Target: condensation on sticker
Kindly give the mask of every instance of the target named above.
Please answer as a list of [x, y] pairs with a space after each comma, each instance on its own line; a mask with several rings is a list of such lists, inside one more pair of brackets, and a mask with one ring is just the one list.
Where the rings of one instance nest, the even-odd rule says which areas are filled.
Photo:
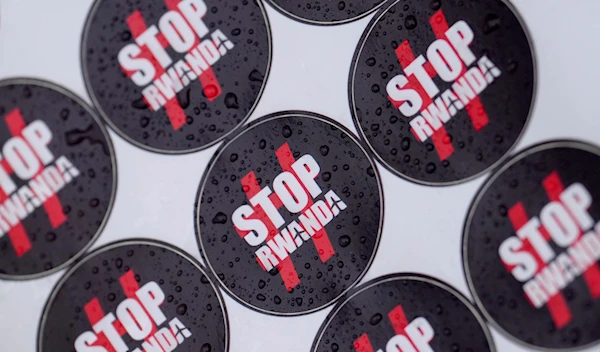
[[332, 25], [346, 23], [362, 18], [370, 14], [380, 7], [386, 1], [382, 0], [358, 0], [360, 1], [346, 0], [327, 1], [319, 0], [297, 0], [293, 1], [287, 0], [269, 0], [270, 4], [285, 15], [295, 20], [311, 24], [326, 25]]
[[244, 305], [261, 312], [277, 315], [296, 315], [311, 312], [325, 307], [358, 282], [370, 265], [377, 250], [383, 218], [382, 192], [378, 172], [372, 160], [350, 132], [337, 123], [323, 116], [302, 112], [281, 112], [258, 120], [222, 146], [213, 158], [205, 174], [199, 190], [196, 224], [200, 249], [207, 264], [217, 277], [225, 290]]
[[113, 148], [107, 132], [91, 108], [69, 91], [48, 82], [29, 79], [14, 79], [0, 82], [0, 141], [2, 146], [0, 164], [0, 279], [31, 279], [50, 274], [70, 264], [85, 252], [100, 234], [111, 211], [116, 191], [116, 164]]
[[271, 36], [269, 23], [261, 1], [205, 0], [156, 0], [123, 3], [119, 0], [98, 0], [88, 16], [82, 43], [82, 61], [86, 85], [94, 103], [105, 120], [126, 140], [146, 150], [165, 153], [184, 153], [203, 149], [217, 142], [242, 125], [254, 109], [262, 93], [269, 72], [271, 60]]
[[473, 296], [487, 318], [513, 339], [532, 347], [564, 351], [590, 345], [600, 340], [600, 333], [596, 328], [600, 322], [600, 187], [597, 177], [600, 160], [600, 149], [589, 144], [572, 141], [553, 141], [531, 147], [513, 157], [486, 181], [478, 193], [472, 205], [465, 225], [463, 239], [463, 254], [466, 277]]
[[483, 2], [472, 0], [446, 0], [442, 1], [394, 1], [386, 4], [371, 22], [361, 39], [355, 54], [349, 84], [351, 107], [357, 129], [379, 160], [394, 173], [411, 181], [428, 185], [448, 185], [474, 178], [492, 167], [505, 157], [524, 131], [532, 106], [536, 80], [533, 53], [524, 26], [510, 6], [503, 1]]
[[482, 352], [495, 350], [491, 335], [483, 319], [467, 299], [450, 286], [442, 282], [425, 276], [413, 274], [393, 274], [375, 279], [350, 291], [336, 304], [323, 323], [313, 343], [311, 352], [347, 351], [366, 352], [379, 351], [394, 352], [473, 351]]
[[221, 296], [212, 279], [193, 258], [176, 248], [161, 242], [145, 240], [127, 240], [106, 245], [91, 253], [64, 275], [53, 290], [44, 310], [38, 333], [38, 351], [75, 351], [79, 352], [104, 351], [108, 352], [123, 351], [160, 351], [189, 352], [206, 351], [227, 352], [229, 348], [229, 330], [225, 307]]

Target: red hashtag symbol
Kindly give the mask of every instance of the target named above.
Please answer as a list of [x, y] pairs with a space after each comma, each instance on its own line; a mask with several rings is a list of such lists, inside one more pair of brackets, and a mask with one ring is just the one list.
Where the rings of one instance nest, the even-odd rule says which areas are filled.
[[[121, 286], [126, 297], [139, 301], [135, 293], [139, 290], [139, 285], [136, 280], [134, 272], [131, 270], [122, 275], [119, 279]], [[84, 310], [86, 313], [90, 325], [93, 326], [102, 319], [105, 315], [97, 297], [94, 298], [84, 306]], [[109, 352], [115, 352], [115, 351], [112, 345], [104, 334], [103, 332], [98, 335], [96, 342], [92, 345], [102, 347]], [[125, 335], [126, 331], [121, 322], [117, 320], [113, 324], [116, 330], [120, 336]], [[157, 329], [153, 321], [152, 322], [152, 328], [151, 333], [147, 336], [153, 336]], [[142, 303], [140, 303], [147, 315], [148, 313]]]
[[[448, 159], [454, 152], [451, 139], [443, 125], [438, 129], [431, 128], [434, 132], [432, 136], [432, 140], [439, 157], [442, 161]], [[483, 105], [478, 97], [475, 97], [465, 108], [469, 116], [476, 131], [479, 131], [489, 123], [489, 119]], [[446, 39], [445, 33], [449, 28], [448, 24], [442, 10], [438, 10], [430, 19], [430, 24], [434, 33], [438, 39]], [[403, 41], [395, 51], [399, 62], [404, 69], [414, 61], [415, 57], [410, 45], [409, 41]], [[414, 75], [408, 78], [409, 83], [404, 87], [407, 89], [414, 89], [421, 97], [423, 101], [423, 108], [421, 111], [425, 110], [433, 101], [422, 87]], [[437, 75], [432, 65], [428, 62], [423, 66], [431, 78]], [[388, 97], [397, 109], [403, 102], [394, 100], [390, 97]], [[463, 69], [458, 79], [464, 75], [466, 68], [463, 63]]]
[[[209, 66], [199, 77], [201, 83], [205, 94], [210, 103], [223, 93], [213, 70]], [[176, 96], [169, 99], [165, 105], [165, 110], [174, 129], [179, 130], [186, 122], [186, 116], [184, 111], [178, 101]], [[144, 33], [148, 29], [140, 10], [137, 10], [128, 17], [126, 21], [134, 38], [136, 38]], [[153, 56], [148, 48], [143, 47], [141, 52], [137, 58], [143, 58], [150, 61], [154, 67], [156, 72], [153, 79], [156, 79], [166, 72]], [[180, 0], [165, 0], [165, 4], [169, 10], [179, 12], [177, 5]], [[157, 37], [164, 49], [170, 45], [161, 32]], [[197, 47], [200, 39], [196, 38], [193, 48]], [[129, 77], [135, 72], [124, 70]]]
[[[560, 329], [566, 326], [572, 319], [572, 315], [563, 295], [561, 292], [558, 292], [548, 300], [547, 307], [556, 327]], [[543, 186], [547, 194], [550, 201], [560, 201], [559, 195], [565, 190], [563, 184], [556, 170], [543, 180]], [[595, 299], [600, 298], [600, 268], [597, 263], [588, 268], [584, 273], [585, 280], [591, 295]], [[522, 203], [518, 201], [508, 212], [509, 218], [516, 232], [527, 223], [529, 219]], [[524, 238], [522, 250], [530, 253], [536, 261], [538, 266], [538, 270], [536, 274], [541, 272], [546, 266], [543, 260], [534, 249], [532, 244]], [[542, 226], [540, 231], [546, 241], [550, 240], [550, 236], [546, 229]], [[505, 264], [506, 268], [510, 271], [516, 266]], [[584, 234], [580, 233], [579, 238]]]
[[[300, 283], [300, 280], [290, 256], [280, 262], [277, 267], [287, 290], [290, 291]], [[324, 263], [336, 253], [326, 232], [324, 227], [315, 233], [312, 238], [321, 260]], [[295, 176], [292, 167], [295, 160], [288, 143], [286, 143], [276, 150], [276, 155], [283, 171], [288, 172]], [[249, 200], [253, 197], [262, 189], [257, 181], [255, 173], [252, 171], [240, 180], [244, 191]], [[262, 208], [257, 208], [250, 219], [257, 219], [263, 222], [267, 226], [268, 234], [266, 241], [270, 240], [279, 232]], [[270, 195], [270, 199], [277, 209], [281, 208], [283, 204], [277, 195], [274, 193]], [[313, 201], [309, 198], [308, 202], [303, 211], [313, 206]], [[236, 229], [243, 239], [248, 233]], [[305, 187], [305, 192], [308, 192]]]
[[[391, 323], [396, 335], [402, 335], [407, 337], [405, 330], [409, 323], [406, 317], [403, 309], [401, 305], [397, 305], [393, 310], [389, 312], [388, 317]], [[356, 352], [374, 352], [374, 350], [367, 334], [365, 333], [355, 340], [354, 345]]]
[[[31, 250], [32, 246], [24, 226], [19, 222], [9, 230], [8, 235], [18, 257], [22, 257], [26, 253]], [[46, 199], [43, 205], [53, 230], [57, 228], [65, 222], [67, 218], [63, 211], [63, 208], [58, 198], [55, 194]], [[26, 125], [19, 109], [17, 107], [4, 118], [12, 137], [21, 137], [21, 134]], [[8, 174], [12, 174], [13, 170], [5, 158], [0, 164]], [[8, 195], [0, 188], [0, 203], [8, 199]], [[41, 174], [45, 169], [38, 158], [39, 170], [35, 177]], [[23, 140], [27, 143], [27, 139]]]

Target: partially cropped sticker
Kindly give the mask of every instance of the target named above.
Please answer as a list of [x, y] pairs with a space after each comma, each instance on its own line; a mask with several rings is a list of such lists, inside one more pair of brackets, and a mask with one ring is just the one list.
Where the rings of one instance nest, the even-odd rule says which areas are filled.
[[101, 232], [111, 210], [116, 190], [116, 166], [113, 149], [107, 133], [99, 120], [86, 104], [66, 90], [47, 82], [27, 79], [16, 79], [7, 81], [0, 81], [0, 176], [0, 279], [30, 279], [49, 274], [66, 266], [85, 252]]
[[154, 351], [195, 352], [202, 351], [227, 352], [229, 344], [228, 320], [220, 293], [200, 264], [183, 252], [167, 244], [144, 240], [128, 240], [107, 245], [91, 253], [66, 273], [53, 290], [44, 310], [38, 336], [38, 351], [115, 352], [121, 351], [146, 352]]
[[322, 116], [301, 112], [283, 112], [262, 118], [228, 141], [216, 154], [206, 172], [200, 187], [196, 223], [200, 248], [207, 265], [218, 277], [225, 290], [240, 302], [257, 311], [278, 315], [297, 315], [321, 309], [331, 303], [359, 281], [372, 262], [378, 245], [383, 218], [382, 193], [378, 174], [372, 160], [350, 132], [337, 123]]
[[329, 0], [297, 0], [293, 1], [287, 0], [269, 0], [274, 7], [290, 18], [304, 22], [314, 24], [329, 25], [345, 23], [359, 19], [373, 12], [383, 4], [386, 0], [361, 0], [357, 1], [349, 0], [337, 0], [333, 1]]
[[261, 1], [205, 0], [149, 0], [145, 1], [97, 0], [93, 6], [88, 18], [83, 37], [82, 50], [82, 61], [87, 88], [95, 105], [103, 117], [120, 135], [133, 144], [153, 151], [167, 153], [183, 153], [202, 149], [217, 142], [243, 123], [252, 112], [262, 93], [271, 62], [271, 41], [269, 24]]
[[600, 184], [597, 177], [600, 172], [600, 148], [583, 143], [570, 141], [555, 141], [535, 146], [520, 153], [500, 168], [482, 187], [473, 203], [464, 229], [463, 248], [464, 265], [469, 285], [477, 303], [487, 317], [506, 333], [522, 343], [540, 348], [566, 350], [583, 347], [600, 341], [600, 265]]
[[359, 43], [351, 71], [349, 86], [351, 108], [357, 128], [371, 149], [382, 163], [394, 173], [414, 182], [429, 185], [447, 185], [471, 179], [492, 167], [505, 157], [521, 135], [527, 123], [532, 106], [535, 84], [535, 74], [532, 50], [522, 23], [509, 5], [503, 1], [452, 0], [410, 2], [397, 0], [387, 3], [371, 22]]
[[428, 277], [411, 274], [393, 274], [376, 279], [358, 287], [344, 296], [327, 317], [320, 329], [313, 344], [312, 352], [348, 351], [363, 352], [413, 352], [456, 351], [493, 352], [495, 348], [489, 331], [483, 319], [467, 299], [455, 290], [446, 284]]

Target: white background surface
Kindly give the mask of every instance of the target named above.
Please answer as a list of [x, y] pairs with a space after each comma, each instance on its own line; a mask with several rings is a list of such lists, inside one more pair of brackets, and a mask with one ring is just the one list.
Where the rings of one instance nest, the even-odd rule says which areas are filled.
[[[597, 61], [600, 43], [596, 38], [600, 30], [600, 0], [512, 0], [529, 29], [537, 55], [538, 90], [531, 122], [515, 151], [552, 138], [574, 138], [598, 144], [600, 122], [596, 107], [599, 97], [597, 91], [600, 74]], [[443, 188], [431, 188], [408, 183], [380, 167], [385, 197], [385, 221], [382, 239], [376, 259], [362, 282], [393, 272], [419, 272], [444, 280], [469, 297], [461, 260], [462, 225], [472, 198], [487, 175], [465, 184]], [[118, 188], [116, 202], [106, 228], [93, 248], [120, 239], [138, 237], [160, 239], [180, 247], [199, 259], [193, 224], [193, 205], [201, 176], [216, 146], [204, 151], [184, 156], [169, 156], [153, 154], [134, 147], [111, 131], [118, 161]], [[285, 17], [266, 5], [273, 32], [274, 61], [266, 90], [251, 120], [271, 112], [293, 109], [314, 111], [336, 119], [354, 131], [347, 99], [347, 82], [350, 65], [359, 38], [372, 16], [343, 26], [323, 27], [300, 24]], [[0, 79], [21, 76], [46, 79], [64, 86], [90, 102], [84, 87], [80, 64], [80, 37], [92, 0], [0, 0]], [[309, 351], [321, 323], [332, 307], [304, 317], [280, 318], [260, 314], [243, 307], [225, 295], [231, 330], [230, 352]], [[0, 351], [32, 352], [36, 350], [37, 329], [43, 306], [54, 284], [65, 271], [30, 282], [0, 282]], [[528, 351], [491, 329], [499, 352]], [[583, 351], [600, 351], [600, 345]]]

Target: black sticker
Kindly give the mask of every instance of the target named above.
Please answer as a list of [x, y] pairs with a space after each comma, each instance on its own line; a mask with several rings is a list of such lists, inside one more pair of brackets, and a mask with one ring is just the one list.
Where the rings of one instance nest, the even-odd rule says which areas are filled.
[[475, 300], [487, 318], [514, 339], [526, 345], [556, 350], [570, 350], [592, 344], [600, 340], [600, 222], [600, 149], [588, 144], [572, 141], [554, 141], [531, 147], [512, 158], [485, 182], [472, 204], [464, 229], [463, 254], [466, 277]]
[[161, 242], [145, 240], [128, 240], [109, 244], [91, 253], [69, 270], [54, 288], [44, 310], [38, 333], [38, 352], [55, 351], [105, 351], [109, 352], [122, 351], [226, 352], [229, 348], [229, 329], [226, 310], [220, 293], [210, 277], [196, 260], [173, 246]]
[[275, 315], [298, 315], [321, 309], [333, 302], [360, 280], [372, 262], [378, 246], [383, 219], [383, 199], [379, 176], [373, 161], [349, 131], [339, 124], [323, 116], [305, 112], [282, 112], [261, 118], [223, 145], [213, 158], [204, 176], [199, 190], [196, 224], [200, 249], [208, 267], [216, 274], [223, 287], [235, 300], [257, 311]]
[[355, 54], [349, 82], [349, 96], [355, 123], [362, 137], [383, 164], [394, 173], [416, 183], [431, 185], [447, 185], [465, 181], [478, 176], [498, 163], [505, 157], [524, 131], [532, 106], [536, 82], [533, 52], [523, 25], [510, 5], [502, 1], [457, 0], [405, 1], [396, 0], [390, 3], [376, 15], [363, 35]]
[[111, 211], [116, 191], [116, 164], [113, 148], [107, 132], [92, 110], [83, 101], [67, 90], [47, 82], [28, 79], [0, 80], [0, 140], [2, 144], [0, 164], [0, 279], [31, 279], [50, 274], [69, 265], [86, 251], [100, 234]]
[[268, 76], [271, 60], [271, 35], [268, 20], [261, 1], [205, 0], [96, 0], [89, 15], [83, 36], [82, 57], [84, 76], [89, 93], [103, 118], [126, 140], [142, 148], [161, 153], [184, 153], [203, 149], [221, 140], [244, 122], [253, 111], [261, 95]]
[[386, 0], [361, 0], [357, 1], [343, 0], [312, 0], [306, 1], [298, 0], [294, 1], [286, 0], [269, 0], [270, 4], [278, 10], [290, 18], [310, 24], [329, 25], [340, 24], [350, 22], [361, 18], [373, 12], [383, 4]]
[[393, 274], [378, 278], [358, 287], [346, 294], [332, 310], [319, 330], [312, 347], [311, 352], [349, 351], [362, 352], [382, 351], [393, 352], [399, 351], [408, 352], [458, 351], [473, 352], [496, 351], [489, 331], [483, 319], [469, 301], [457, 291], [443, 282], [417, 274]]

